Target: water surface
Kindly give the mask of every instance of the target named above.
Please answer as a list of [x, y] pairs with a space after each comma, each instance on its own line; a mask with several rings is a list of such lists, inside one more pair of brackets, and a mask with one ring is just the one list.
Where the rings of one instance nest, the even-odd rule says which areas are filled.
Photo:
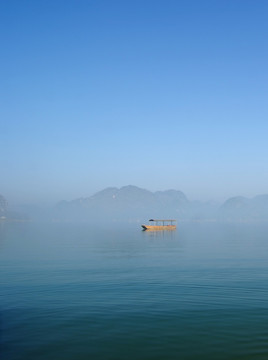
[[138, 225], [120, 226], [91, 226], [87, 224], [60, 224], [0, 223], [1, 291], [0, 295], [1, 325], [1, 358], [10, 360], [73, 359], [207, 359], [268, 359], [268, 248], [267, 225], [245, 224], [179, 224], [176, 232], [142, 232]]

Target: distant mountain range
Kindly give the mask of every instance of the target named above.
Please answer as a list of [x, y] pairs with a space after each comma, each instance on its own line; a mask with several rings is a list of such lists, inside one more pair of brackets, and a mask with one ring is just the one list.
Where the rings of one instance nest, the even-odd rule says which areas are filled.
[[[178, 220], [203, 221], [268, 221], [268, 195], [259, 195], [251, 199], [240, 196], [231, 198], [226, 201], [221, 205], [215, 203], [209, 202], [190, 201], [183, 192], [175, 190], [170, 190], [153, 192], [131, 185], [120, 188], [109, 187], [89, 197], [76, 199], [71, 201], [62, 201], [56, 205], [53, 209], [39, 209], [35, 206], [27, 206], [21, 207], [21, 211], [25, 214], [34, 219], [48, 219], [58, 221], [109, 221], [120, 222], [124, 221], [143, 222], [151, 218], [173, 218]], [[0, 194], [0, 216], [7, 215], [7, 201]]]
[[240, 196], [234, 197], [229, 199], [220, 207], [219, 212], [219, 217], [225, 220], [246, 221], [268, 221], [268, 195], [259, 195], [251, 199]]
[[241, 221], [268, 221], [268, 195], [260, 195], [252, 199], [248, 199], [241, 197], [237, 197], [229, 199], [221, 206], [211, 202], [190, 201], [183, 192], [175, 190], [170, 190], [153, 192], [130, 185], [119, 189], [113, 187], [105, 189], [87, 198], [82, 198], [71, 201], [62, 201], [56, 206], [57, 218], [68, 220], [94, 220], [133, 221], [143, 221], [152, 218], [172, 218], [180, 220], [191, 220], [200, 221], [204, 220]]
[[164, 217], [168, 218], [173, 217], [181, 217], [188, 207], [190, 202], [182, 192], [173, 190], [153, 192], [133, 186], [127, 186], [120, 188], [108, 188], [101, 191], [88, 198], [82, 198], [68, 202], [64, 201], [60, 202], [57, 207], [59, 217], [78, 219], [110, 219], [115, 221], [124, 220], [135, 220], [154, 217]]
[[7, 220], [16, 220], [20, 221], [29, 220], [29, 216], [24, 213], [15, 211], [9, 210], [8, 203], [6, 199], [3, 195], [0, 194], [0, 220], [1, 222]]
[[5, 216], [7, 211], [7, 200], [3, 197], [5, 196], [0, 195], [0, 217]]

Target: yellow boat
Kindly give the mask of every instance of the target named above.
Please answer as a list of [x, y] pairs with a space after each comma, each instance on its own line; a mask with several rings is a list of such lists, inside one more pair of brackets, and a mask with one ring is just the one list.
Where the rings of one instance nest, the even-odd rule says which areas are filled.
[[158, 231], [159, 230], [175, 230], [176, 228], [176, 224], [174, 224], [174, 222], [176, 223], [176, 220], [164, 219], [166, 220], [160, 219], [150, 219], [149, 222], [153, 222], [153, 225], [141, 225], [141, 226], [143, 229], [144, 230]]

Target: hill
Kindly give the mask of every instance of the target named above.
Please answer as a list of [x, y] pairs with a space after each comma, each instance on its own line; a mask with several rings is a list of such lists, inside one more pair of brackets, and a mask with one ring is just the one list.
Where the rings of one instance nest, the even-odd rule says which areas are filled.
[[215, 203], [195, 201], [190, 201], [182, 191], [174, 190], [158, 191], [154, 192], [134, 186], [129, 185], [120, 188], [110, 187], [102, 190], [89, 197], [75, 199], [71, 201], [62, 201], [56, 205], [53, 209], [34, 205], [23, 205], [8, 211], [6, 199], [0, 194], [0, 217], [5, 217], [8, 219], [26, 220], [27, 219], [47, 221], [47, 220], [62, 221], [112, 222], [145, 222], [151, 218], [172, 218], [182, 221], [219, 221], [268, 222], [268, 195], [258, 195], [251, 199], [242, 196], [232, 197], [225, 201], [221, 206]]
[[265, 195], [258, 195], [251, 199], [245, 197], [239, 196], [228, 199], [219, 209], [219, 216], [222, 220], [233, 221], [268, 221], [268, 195], [264, 194]]
[[119, 189], [113, 187], [105, 189], [97, 193], [90, 197], [77, 199], [69, 202], [65, 201], [58, 204], [56, 208], [56, 215], [58, 219], [75, 220], [103, 220], [101, 219], [116, 221], [135, 221], [147, 219], [154, 217], [164, 217], [168, 218], [173, 217], [177, 218], [183, 216], [190, 203], [186, 196], [180, 191], [173, 190], [152, 192], [130, 185]]
[[7, 204], [7, 200], [3, 197], [5, 196], [0, 195], [0, 217], [6, 216], [8, 203]]

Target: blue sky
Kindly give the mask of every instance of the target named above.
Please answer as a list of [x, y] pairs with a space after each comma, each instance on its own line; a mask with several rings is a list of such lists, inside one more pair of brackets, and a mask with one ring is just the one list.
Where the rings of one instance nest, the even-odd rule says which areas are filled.
[[267, 144], [268, 124], [268, 73], [267, 69], [268, 59], [268, 2], [260, 0], [190, 1], [155, 0], [131, 1], [74, 0], [20, 1], [9, 0], [0, 2], [1, 64], [0, 104], [1, 170], [0, 192], [11, 202], [53, 202], [91, 195], [95, 192], [109, 186], [119, 187], [131, 184], [154, 191], [173, 188], [184, 192], [190, 199], [211, 200], [223, 200], [234, 195], [252, 196], [268, 192], [268, 148]]

